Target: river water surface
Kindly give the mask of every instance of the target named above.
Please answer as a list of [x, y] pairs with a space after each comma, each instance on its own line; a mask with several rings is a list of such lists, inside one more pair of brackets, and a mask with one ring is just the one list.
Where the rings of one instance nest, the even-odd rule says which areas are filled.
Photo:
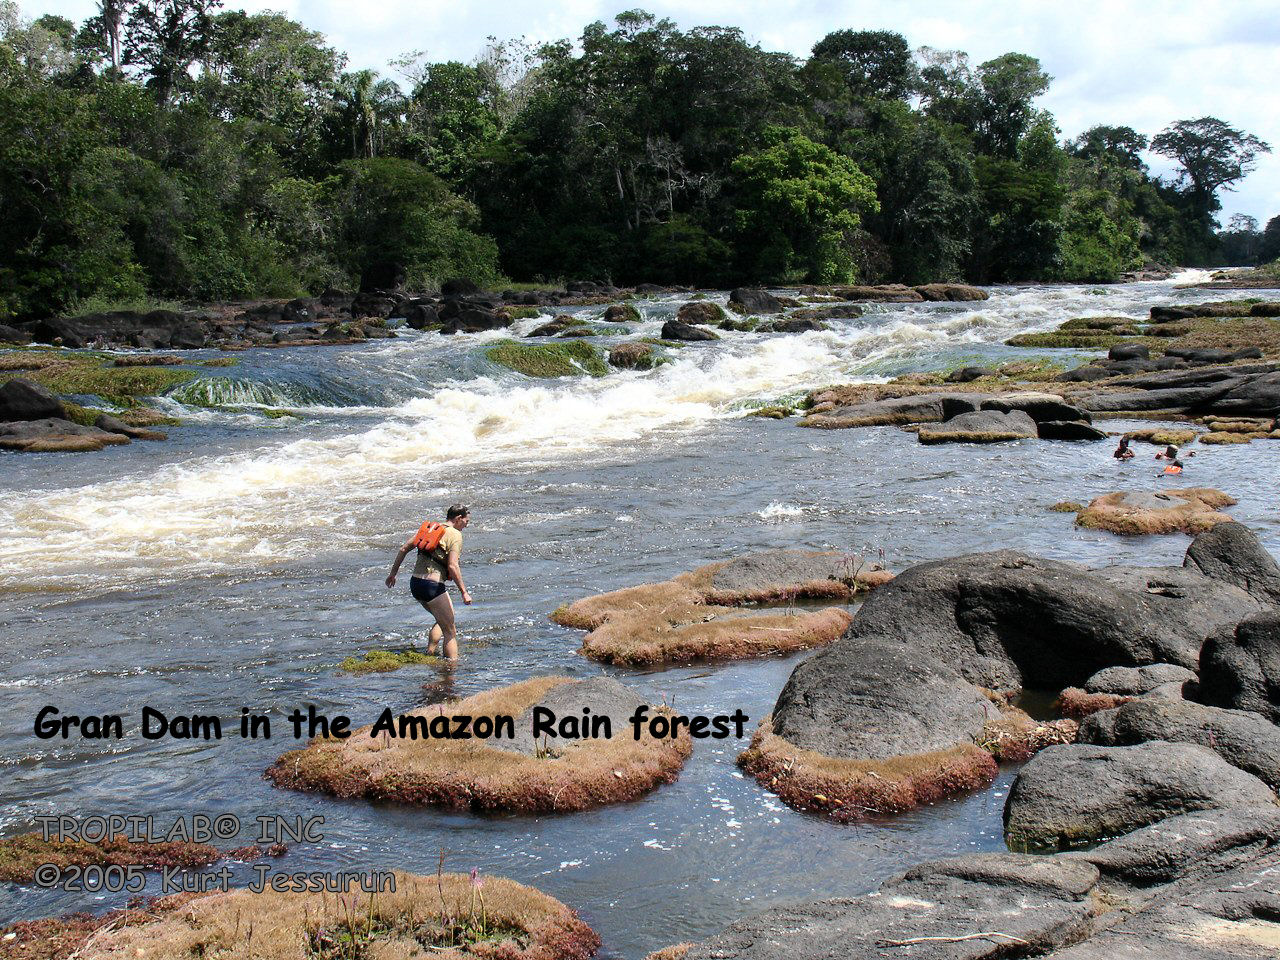
[[[672, 574], [748, 551], [791, 546], [883, 553], [890, 569], [965, 552], [1010, 547], [1087, 564], [1180, 562], [1185, 537], [1123, 539], [1078, 529], [1046, 506], [1119, 489], [1160, 489], [1154, 460], [1116, 464], [1106, 444], [1045, 443], [927, 447], [896, 427], [816, 432], [743, 414], [825, 384], [1044, 355], [1001, 345], [1006, 338], [1086, 314], [1144, 316], [1152, 303], [1221, 299], [1223, 294], [1147, 282], [1123, 287], [998, 287], [987, 302], [870, 306], [862, 318], [804, 335], [725, 334], [720, 342], [687, 346], [656, 371], [537, 382], [488, 363], [482, 350], [496, 335], [413, 334], [359, 346], [252, 351], [163, 402], [185, 419], [165, 443], [113, 447], [96, 454], [0, 456], [0, 757], [0, 832], [12, 836], [44, 814], [148, 813], [162, 823], [196, 812], [325, 817], [323, 843], [294, 845], [279, 869], [434, 871], [442, 849], [447, 869], [506, 875], [544, 890], [574, 907], [604, 938], [604, 955], [634, 960], [668, 943], [704, 937], [747, 913], [802, 898], [858, 895], [920, 859], [1002, 848], [1001, 815], [1011, 767], [988, 790], [889, 820], [841, 826], [790, 810], [736, 770], [737, 742], [700, 741], [679, 780], [634, 803], [566, 817], [472, 817], [275, 790], [260, 774], [293, 743], [281, 720], [295, 705], [350, 715], [354, 722], [537, 675], [610, 673], [686, 713], [767, 713], [798, 657], [643, 672], [608, 671], [576, 655], [581, 634], [550, 624], [546, 615], [563, 601]], [[476, 605], [458, 610], [463, 662], [453, 676], [427, 667], [353, 679], [334, 670], [345, 656], [422, 641], [427, 624], [404, 581], [392, 592], [381, 583], [397, 546], [425, 518], [460, 500], [473, 506], [463, 565]], [[47, 702], [67, 713], [138, 713], [144, 703], [170, 713], [218, 714], [231, 727], [244, 706], [277, 719], [272, 741], [36, 740], [30, 722]], [[1222, 488], [1242, 500], [1232, 512], [1280, 553], [1270, 444], [1201, 449], [1181, 482]], [[0, 888], [0, 922], [122, 904], [123, 897]], [[637, 301], [645, 320], [626, 336], [655, 336], [680, 299]], [[1064, 364], [1088, 356], [1054, 351]], [[519, 322], [523, 333], [547, 318]]]

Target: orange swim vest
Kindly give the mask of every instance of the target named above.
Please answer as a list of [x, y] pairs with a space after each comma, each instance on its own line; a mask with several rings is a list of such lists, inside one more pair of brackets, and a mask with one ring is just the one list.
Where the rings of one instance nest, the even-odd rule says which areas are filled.
[[1164, 472], [1166, 474], [1180, 474], [1183, 468], [1181, 466], [1173, 465], [1165, 467]]
[[413, 543], [420, 550], [431, 551], [438, 547], [447, 529], [447, 525], [432, 521], [427, 521], [422, 524], [414, 538]]

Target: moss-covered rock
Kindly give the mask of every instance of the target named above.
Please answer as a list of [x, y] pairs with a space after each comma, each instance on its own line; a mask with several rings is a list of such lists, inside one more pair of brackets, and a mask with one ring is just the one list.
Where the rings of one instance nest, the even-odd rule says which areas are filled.
[[375, 649], [367, 652], [361, 657], [353, 656], [345, 658], [338, 668], [343, 672], [356, 675], [391, 672], [406, 666], [429, 666], [442, 662], [440, 657], [409, 649], [395, 651]]
[[121, 406], [129, 406], [136, 397], [159, 396], [197, 377], [194, 371], [163, 366], [116, 367], [99, 356], [76, 354], [65, 356], [61, 362], [46, 365], [30, 373], [29, 377], [59, 394], [97, 396]]
[[544, 312], [541, 307], [518, 305], [508, 305], [500, 308], [499, 312], [503, 314], [513, 321], [532, 318], [540, 316]]
[[531, 377], [544, 378], [585, 375], [597, 377], [607, 375], [608, 368], [607, 362], [595, 346], [579, 339], [563, 343], [543, 344], [527, 344], [514, 341], [503, 341], [487, 349], [486, 356], [493, 362]]
[[612, 323], [620, 323], [624, 322], [635, 323], [641, 322], [642, 317], [638, 309], [630, 303], [612, 305], [606, 309], [602, 317], [604, 321]]

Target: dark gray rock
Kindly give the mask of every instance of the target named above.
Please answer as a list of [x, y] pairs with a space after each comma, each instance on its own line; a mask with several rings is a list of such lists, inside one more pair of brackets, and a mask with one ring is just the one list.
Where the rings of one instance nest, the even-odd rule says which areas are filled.
[[736, 602], [763, 594], [796, 589], [809, 585], [822, 589], [829, 584], [832, 589], [851, 579], [863, 565], [858, 557], [831, 551], [813, 551], [794, 549], [764, 551], [734, 558], [715, 571], [710, 580], [715, 603]]
[[1073, 421], [1042, 421], [1037, 424], [1038, 435], [1041, 439], [1052, 440], [1081, 441], [1096, 441], [1109, 439], [1109, 434], [1085, 422]]
[[1125, 377], [1115, 380], [1116, 385], [1148, 390], [1203, 386], [1241, 379], [1255, 374], [1275, 372], [1278, 366], [1273, 363], [1234, 366], [1230, 367], [1217, 367], [1183, 370], [1176, 370]]
[[1270, 373], [1251, 378], [1235, 385], [1223, 395], [1212, 402], [1210, 409], [1216, 413], [1273, 417], [1280, 413], [1280, 373]]
[[1103, 693], [1122, 696], [1140, 696], [1169, 683], [1182, 684], [1196, 679], [1196, 674], [1191, 670], [1180, 665], [1160, 663], [1135, 667], [1112, 667], [1103, 669], [1092, 676], [1082, 685], [1088, 693]]
[[1241, 523], [1222, 523], [1197, 536], [1189, 546], [1183, 565], [1199, 570], [1205, 575], [1239, 587], [1264, 603], [1280, 605], [1280, 566], [1262, 546], [1254, 533]]
[[560, 740], [554, 737], [539, 737], [535, 743], [532, 733], [535, 706], [551, 710], [557, 718], [572, 716], [583, 718], [585, 709], [590, 711], [590, 716], [609, 717], [613, 737], [631, 737], [629, 720], [636, 708], [647, 701], [616, 680], [606, 677], [592, 677], [555, 686], [536, 704], [527, 709], [515, 722], [516, 736], [512, 741], [493, 741], [503, 748], [533, 756], [540, 750], [546, 750], [553, 755], [579, 740]]
[[981, 409], [973, 412], [960, 414], [939, 424], [927, 424], [921, 427], [917, 437], [924, 444], [955, 443], [987, 443], [1037, 438], [1038, 434], [1036, 422], [1024, 412], [1017, 410], [1008, 413], [986, 409]]
[[1061, 373], [1056, 379], [1062, 382], [1091, 382], [1108, 378], [1114, 375], [1112, 371], [1105, 367], [1095, 364], [1089, 364]]
[[966, 383], [987, 376], [995, 376], [999, 373], [993, 368], [977, 366], [968, 366], [953, 371], [947, 378], [949, 382], [958, 383]]
[[406, 325], [413, 329], [422, 329], [439, 323], [440, 319], [437, 309], [431, 304], [409, 304], [402, 307], [401, 312], [405, 320]]
[[441, 286], [441, 294], [445, 297], [453, 298], [473, 296], [481, 292], [479, 286], [471, 280], [459, 278], [445, 280]]
[[1258, 714], [1246, 711], [1222, 709], [1182, 700], [1143, 698], [1088, 717], [1081, 724], [1077, 742], [1102, 746], [1129, 746], [1156, 740], [1197, 744], [1211, 749], [1231, 765], [1254, 775], [1274, 789], [1280, 787], [1280, 728]]
[[693, 301], [681, 305], [677, 312], [677, 320], [683, 323], [691, 325], [717, 325], [725, 319], [725, 311], [718, 304], [708, 301]]
[[1067, 402], [1060, 396], [1046, 393], [1027, 392], [998, 395], [982, 402], [981, 409], [1005, 412], [1022, 411], [1036, 421], [1091, 421], [1091, 417], [1087, 412]]
[[1110, 568], [1095, 570], [1007, 550], [930, 562], [911, 567], [872, 593], [860, 608], [846, 636], [892, 640], [912, 647], [919, 655], [955, 665], [970, 681], [991, 689], [1076, 687], [1106, 666], [1172, 663], [1194, 669], [1205, 637], [1258, 607], [1258, 602], [1238, 588], [1178, 567], [1148, 569]]
[[1180, 882], [1156, 896], [1140, 911], [1124, 920], [1124, 914], [1117, 915], [1115, 923], [1074, 946], [1047, 954], [1049, 960], [1274, 960], [1280, 942], [1280, 853], [1264, 847], [1231, 869]]
[[0, 323], [0, 343], [15, 344], [26, 344], [31, 342], [31, 335], [27, 330]]
[[1210, 749], [1190, 744], [1158, 741], [1123, 747], [1107, 747], [1082, 744], [1050, 746], [1032, 758], [1023, 768], [1011, 788], [1005, 811], [1006, 838], [1013, 849], [1050, 849], [1083, 845], [1118, 836], [1176, 814], [1232, 806], [1274, 808], [1275, 794], [1263, 781], [1228, 764]]
[[1143, 887], [1175, 881], [1206, 867], [1221, 871], [1224, 862], [1230, 866], [1256, 855], [1260, 847], [1280, 844], [1280, 808], [1243, 807], [1200, 811], [1170, 817], [1089, 850], [1068, 853], [1054, 859], [1079, 859], [1095, 865], [1106, 876], [1131, 885]]
[[1108, 353], [1108, 359], [1116, 361], [1135, 360], [1135, 359], [1146, 360], [1150, 358], [1149, 348], [1142, 344], [1122, 344], [1113, 344]]
[[1151, 389], [1128, 392], [1105, 393], [1086, 396], [1078, 400], [1079, 407], [1092, 412], [1171, 410], [1189, 410], [1205, 408], [1225, 395], [1236, 385], [1236, 381], [1221, 381], [1212, 385], [1163, 389]]
[[[1008, 854], [986, 854], [922, 865], [887, 883], [879, 892], [852, 899], [816, 901], [774, 908], [736, 922], [720, 934], [691, 946], [684, 960], [881, 960], [890, 955], [915, 960], [980, 960], [1002, 956], [1033, 956], [1083, 936], [1098, 909], [1090, 897], [1099, 875], [1089, 863]], [[956, 940], [957, 935], [993, 930], [1005, 935], [984, 939]], [[911, 946], [892, 946], [907, 940], [921, 940]]]
[[60, 399], [51, 391], [39, 383], [23, 377], [16, 377], [0, 385], [0, 421], [26, 421], [53, 418], [61, 419], [66, 417], [66, 411]]
[[821, 415], [829, 419], [847, 421], [849, 426], [867, 426], [933, 422], [939, 422], [962, 414], [976, 411], [984, 396], [975, 394], [956, 393], [952, 394], [933, 394], [906, 396], [840, 407]]
[[972, 743], [998, 714], [995, 705], [943, 661], [924, 656], [907, 644], [870, 639], [844, 638], [798, 665], [783, 688], [773, 712], [774, 731], [794, 745], [830, 756], [879, 759], [950, 749], [961, 743]]
[[731, 309], [740, 314], [774, 314], [781, 313], [784, 308], [782, 301], [762, 289], [737, 288], [731, 291], [728, 304]]
[[1208, 704], [1257, 713], [1280, 725], [1280, 613], [1268, 611], [1250, 616], [1235, 627], [1224, 627], [1207, 641], [1201, 653], [1199, 699]]
[[[444, 334], [469, 333], [500, 329], [511, 326], [512, 320], [504, 314], [490, 310], [476, 307], [467, 307], [459, 310], [456, 315], [443, 320], [440, 332]], [[443, 310], [440, 316], [444, 316]]]
[[710, 330], [673, 319], [665, 322], [662, 328], [661, 335], [662, 339], [685, 341], [701, 341], [718, 340], [719, 336]]

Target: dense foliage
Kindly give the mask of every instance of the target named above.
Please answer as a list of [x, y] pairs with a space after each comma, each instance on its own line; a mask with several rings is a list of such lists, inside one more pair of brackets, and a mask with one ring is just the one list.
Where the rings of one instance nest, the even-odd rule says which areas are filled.
[[[408, 81], [400, 85], [369, 70], [352, 71], [324, 37], [279, 14], [221, 10], [219, 0], [101, 0], [98, 15], [78, 25], [56, 15], [23, 22], [14, 3], [0, 0], [0, 320], [150, 297], [205, 299], [290, 295], [395, 272], [422, 289], [454, 276], [481, 283], [566, 278], [713, 285], [747, 282], [1109, 280], [1145, 262], [1196, 264], [1273, 259], [1280, 241], [1276, 219], [1262, 232], [1248, 217], [1216, 233], [1219, 196], [1246, 175], [1267, 144], [1212, 117], [1176, 123], [1150, 140], [1125, 126], [1099, 126], [1064, 144], [1051, 116], [1036, 105], [1051, 81], [1035, 58], [1014, 52], [974, 66], [960, 51], [913, 50], [894, 32], [837, 30], [818, 42], [807, 60], [764, 50], [731, 27], [681, 29], [637, 10], [587, 27], [577, 42], [492, 44], [471, 63], [432, 63], [412, 53], [396, 64]], [[1175, 159], [1181, 174], [1173, 183], [1152, 178], [1142, 158], [1148, 149]]]

